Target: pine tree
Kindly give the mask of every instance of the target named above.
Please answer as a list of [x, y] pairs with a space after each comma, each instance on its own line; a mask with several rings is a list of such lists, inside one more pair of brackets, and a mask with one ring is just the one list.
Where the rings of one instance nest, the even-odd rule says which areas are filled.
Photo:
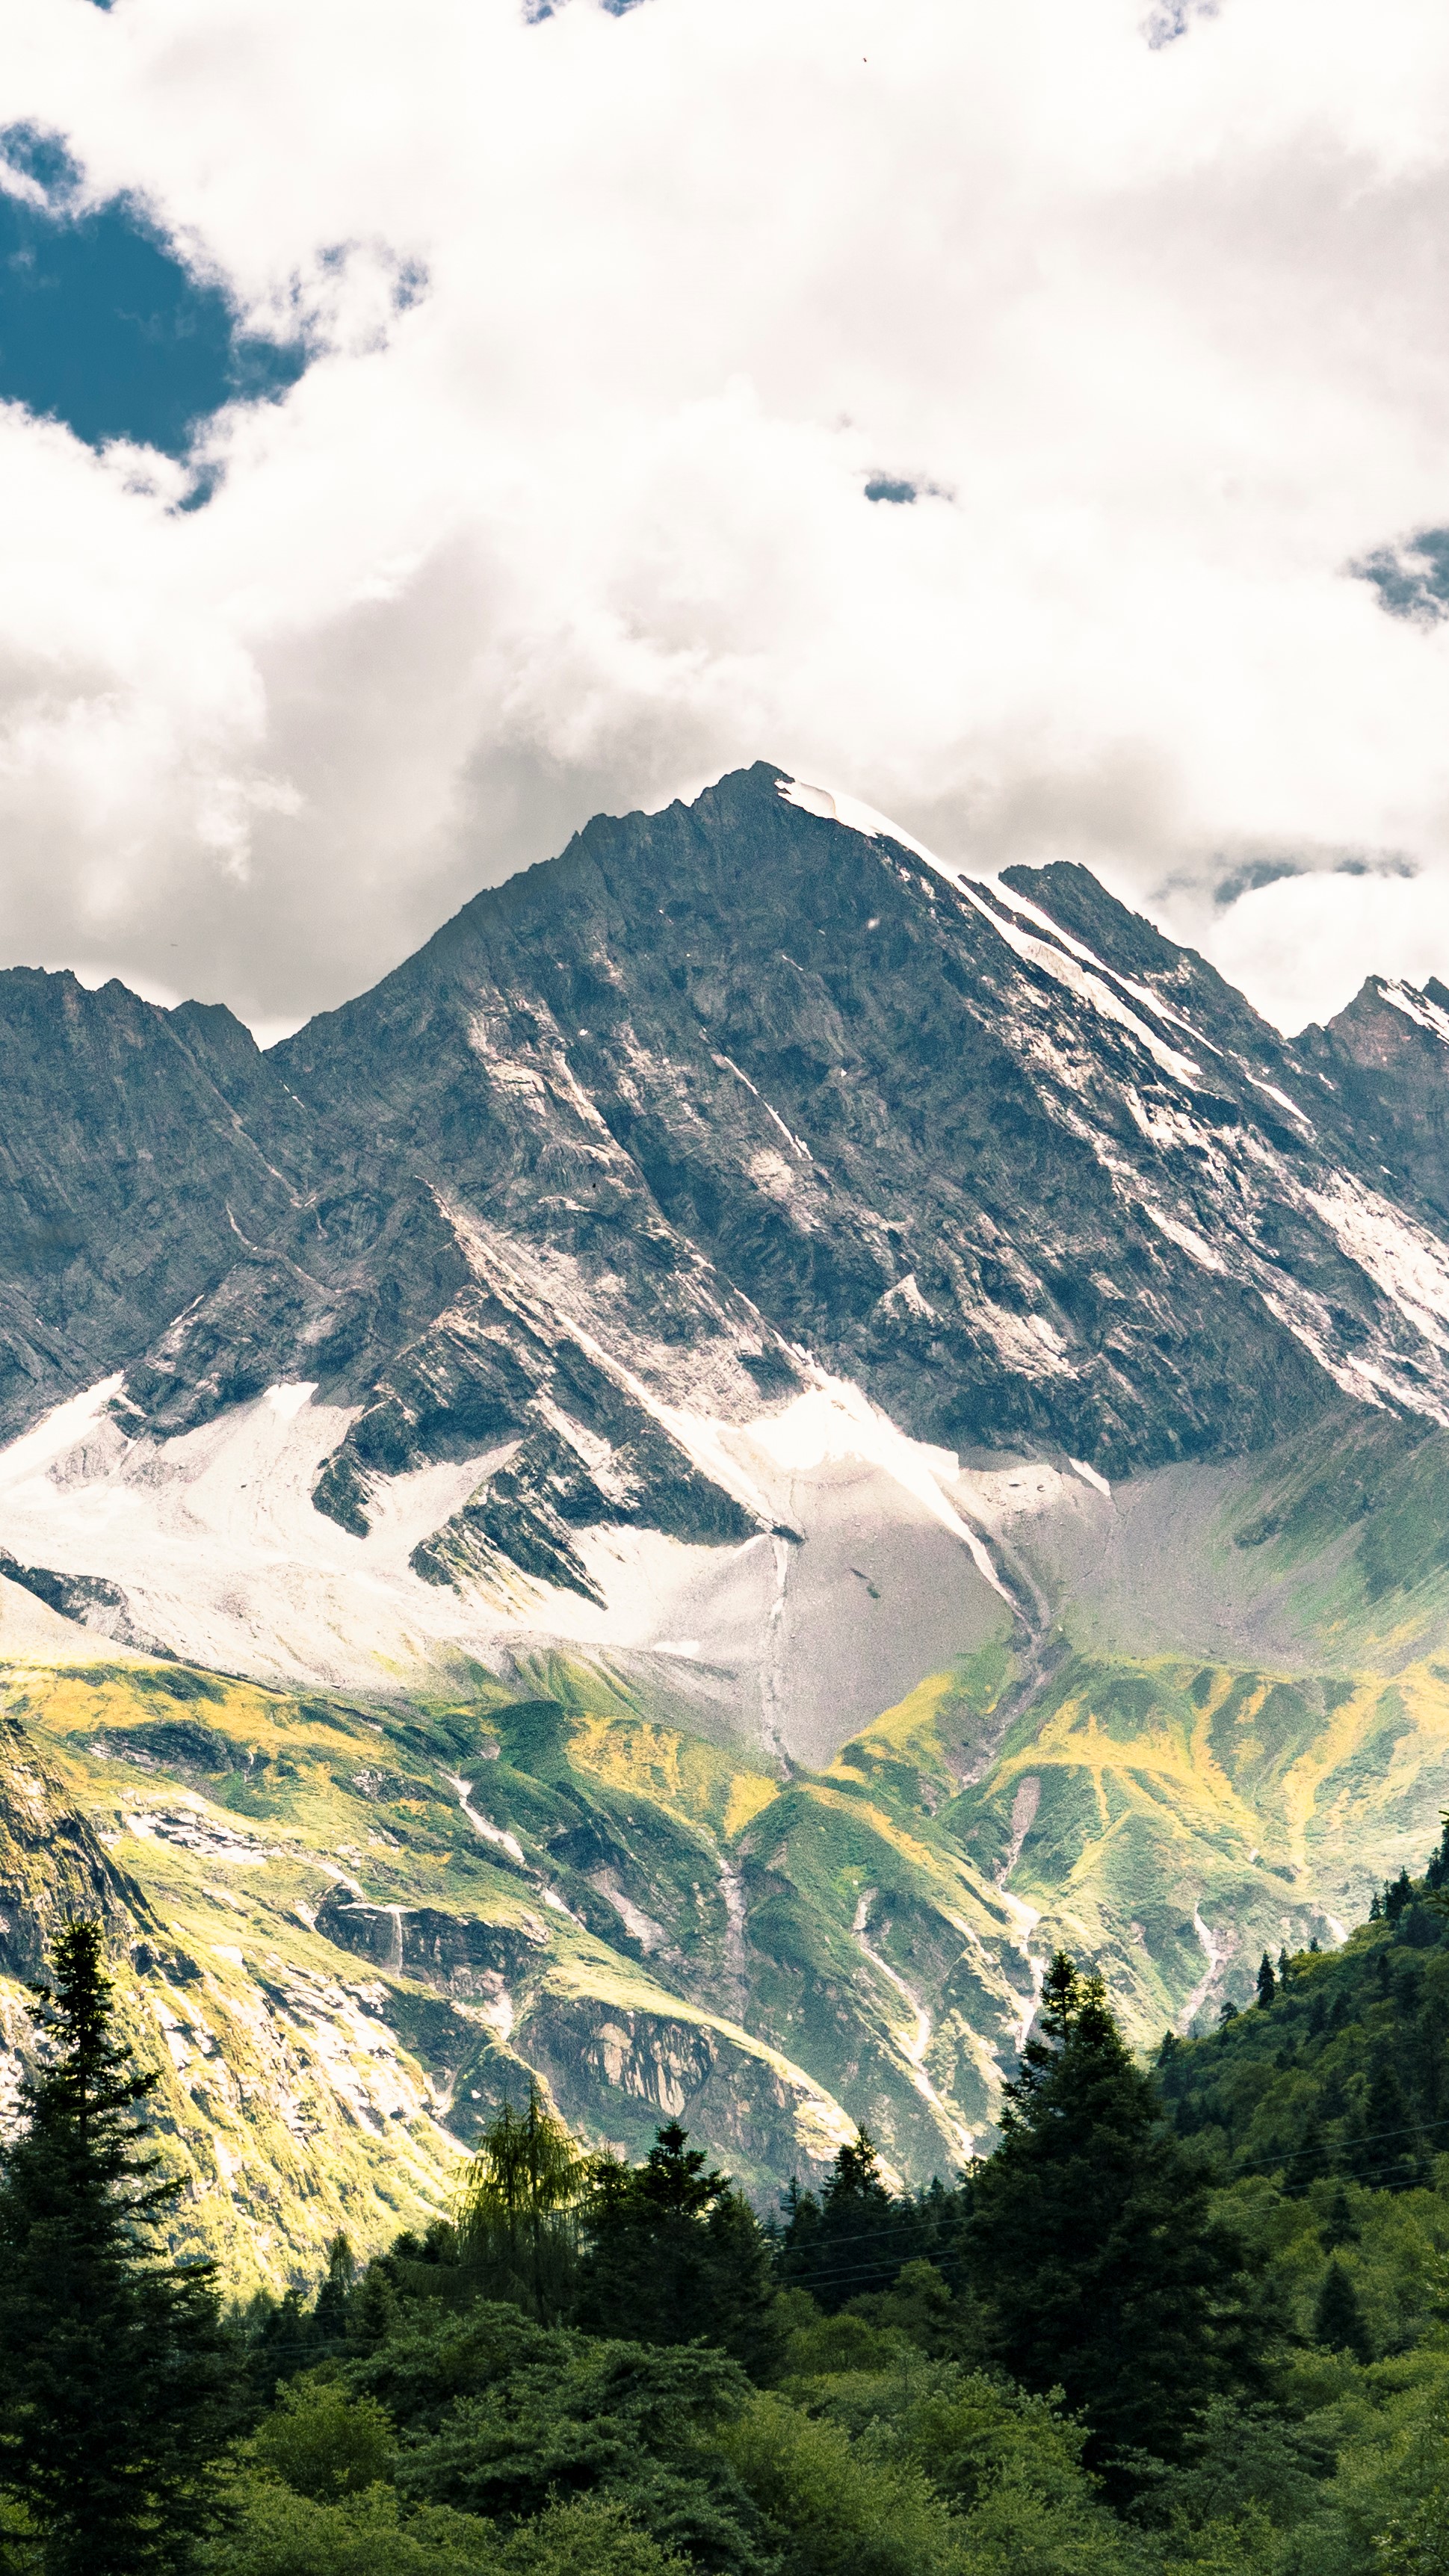
[[1333, 2351], [1347, 2351], [1364, 2364], [1371, 2359], [1371, 2348], [1364, 2319], [1350, 2276], [1335, 2253], [1327, 2266], [1316, 2303], [1312, 2329], [1314, 2341]]
[[1007, 2088], [1001, 2146], [973, 2171], [967, 2245], [973, 2283], [988, 2305], [996, 2359], [1028, 2388], [1043, 2392], [1058, 2384], [1091, 2425], [1091, 2457], [1120, 2488], [1127, 2452], [1177, 2456], [1196, 2411], [1215, 2393], [1254, 2381], [1255, 2329], [1238, 2295], [1242, 2259], [1236, 2241], [1210, 2217], [1210, 2170], [1167, 2129], [1156, 2086], [1134, 2063], [1112, 2018], [1100, 1978], [1079, 1979], [1071, 1961], [1059, 1953], [1044, 1984], [1040, 2035], [1027, 2042], [1020, 2074]]
[[1257, 1976], [1256, 1996], [1259, 2007], [1266, 2009], [1272, 2006], [1276, 1999], [1277, 1984], [1270, 1956], [1264, 1951]]
[[769, 2376], [777, 2351], [770, 2239], [727, 2176], [708, 2168], [704, 2154], [687, 2146], [688, 2132], [672, 2122], [660, 2131], [642, 2167], [632, 2168], [610, 2158], [597, 2159], [584, 2219], [589, 2245], [580, 2273], [575, 2319], [589, 2332], [672, 2346], [698, 2339], [719, 2346], [760, 2376]]
[[1449, 1879], [1449, 1810], [1441, 1811], [1441, 1837], [1439, 1846], [1427, 1865], [1425, 1876], [1427, 1886], [1431, 1892], [1436, 1892], [1443, 1888]]
[[158, 2230], [182, 2190], [144, 2146], [144, 2107], [160, 2078], [138, 2070], [116, 2036], [99, 1924], [81, 1921], [65, 1930], [52, 1946], [54, 1989], [39, 1989], [36, 2018], [50, 2044], [50, 2063], [22, 2091], [23, 2127], [0, 2160], [0, 2491], [22, 2505], [41, 2537], [40, 2562], [48, 2576], [139, 2576], [139, 2571], [183, 2566], [213, 2511], [210, 2467], [231, 2426], [234, 2361], [221, 2331], [210, 2263], [177, 2264], [158, 2243]]
[[517, 2114], [508, 2101], [485, 2127], [462, 2194], [458, 2231], [459, 2255], [487, 2295], [512, 2300], [528, 2309], [540, 2324], [557, 2321], [570, 2300], [577, 2261], [578, 2218], [587, 2185], [588, 2161], [531, 2080], [526, 2108]]

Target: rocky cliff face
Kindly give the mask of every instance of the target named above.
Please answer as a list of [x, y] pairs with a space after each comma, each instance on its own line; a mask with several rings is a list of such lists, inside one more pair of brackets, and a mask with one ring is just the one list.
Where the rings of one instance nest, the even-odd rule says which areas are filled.
[[[50, 1906], [119, 1905], [142, 2006], [166, 2033], [213, 2240], [310, 2244], [347, 2195], [307, 2199], [308, 2140], [324, 2139], [355, 2200], [406, 2165], [388, 2208], [434, 2206], [477, 2111], [529, 2064], [591, 2133], [639, 2145], [657, 2113], [686, 2115], [753, 2182], [820, 2159], [854, 2116], [880, 2129], [903, 2172], [942, 2170], [986, 2131], [1051, 1939], [1108, 1963], [1142, 2032], [1229, 1993], [1250, 1948], [1327, 1933], [1355, 1870], [1413, 1857], [1442, 1789], [1440, 1655], [1449, 1622], [1449, 1194], [1443, 1149], [1449, 996], [1374, 982], [1331, 1026], [1288, 1046], [1219, 978], [1068, 865], [975, 884], [848, 802], [761, 765], [659, 815], [596, 820], [559, 859], [477, 899], [379, 987], [263, 1056], [229, 1015], [21, 971], [0, 977], [0, 1423], [0, 1661], [9, 1629], [16, 1763], [60, 1765], [71, 1822], [33, 1837], [15, 1805], [12, 1977], [29, 1973]], [[81, 1724], [54, 1632], [124, 1659]], [[266, 2170], [251, 2171], [240, 2104], [270, 2102]]]

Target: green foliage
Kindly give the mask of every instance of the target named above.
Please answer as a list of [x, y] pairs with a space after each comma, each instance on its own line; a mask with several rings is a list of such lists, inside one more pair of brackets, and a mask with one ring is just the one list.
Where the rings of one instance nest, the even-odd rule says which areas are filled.
[[234, 2519], [225, 2537], [206, 2548], [201, 2564], [205, 2576], [687, 2576], [687, 2563], [660, 2548], [616, 2507], [586, 2499], [550, 2508], [505, 2539], [489, 2524], [439, 2508], [405, 2508], [390, 2488], [380, 2485], [330, 2505], [302, 2498], [264, 2479], [240, 2479], [233, 2492]]
[[720, 2434], [721, 2445], [757, 2508], [786, 2539], [792, 2576], [929, 2576], [955, 2568], [957, 2536], [952, 2518], [924, 2472], [913, 2463], [881, 2456], [868, 2445], [853, 2442], [841, 2425], [811, 2418], [776, 2395], [764, 2394]]
[[304, 2496], [269, 2478], [242, 2476], [231, 2489], [229, 2527], [205, 2546], [199, 2563], [204, 2576], [485, 2576], [493, 2576], [500, 2563], [491, 2527], [451, 2514], [404, 2514], [394, 2490], [381, 2484], [329, 2504]]
[[365, 2491], [389, 2478], [396, 2448], [387, 2412], [371, 2396], [353, 2397], [337, 2381], [306, 2375], [279, 2389], [276, 2406], [255, 2435], [252, 2448], [259, 2466], [300, 2495], [324, 2503]]
[[974, 2173], [967, 2256], [990, 2315], [994, 2354], [1026, 2386], [1041, 2392], [1059, 2385], [1092, 2427], [1094, 2457], [1106, 2466], [1138, 2452], [1169, 2459], [1179, 2455], [1192, 2409], [1252, 2370], [1252, 2327], [1239, 2295], [1242, 2259], [1237, 2240], [1212, 2214], [1208, 2170], [1166, 2128], [1156, 2087], [1132, 2061], [1096, 1978], [1079, 1979], [1070, 1960], [1058, 1953], [1044, 1983], [1041, 2037], [1028, 2042], [1019, 2076], [1008, 2089], [1001, 2148]]
[[738, 2367], [721, 2354], [695, 2349], [667, 2351], [571, 2336], [565, 2350], [529, 2365], [452, 2404], [435, 2432], [414, 2444], [399, 2466], [399, 2486], [407, 2495], [515, 2524], [536, 2515], [552, 2501], [591, 2496], [614, 2503], [663, 2546], [680, 2550], [700, 2566], [749, 2576], [765, 2562], [758, 2544], [758, 2520], [709, 2443], [744, 2403], [749, 2387]]
[[488, 2296], [515, 2299], [543, 2324], [564, 2314], [571, 2302], [577, 2265], [578, 2213], [585, 2191], [588, 2168], [585, 2156], [542, 2096], [536, 2082], [530, 2081], [526, 2108], [519, 2114], [506, 2099], [484, 2128], [461, 2196], [458, 2231], [460, 2256]]
[[99, 1925], [79, 1921], [60, 1934], [53, 1947], [55, 1988], [40, 1990], [36, 2017], [50, 2053], [41, 2073], [24, 2086], [22, 2127], [0, 2163], [0, 2489], [20, 2507], [40, 2539], [45, 2576], [117, 2576], [188, 2563], [195, 2535], [212, 2519], [212, 2464], [231, 2425], [234, 2360], [223, 2337], [208, 2263], [185, 2268], [168, 2259], [157, 2236], [181, 2189], [145, 2147], [144, 2107], [160, 2079], [138, 2070], [116, 2035]]
[[911, 2255], [927, 2252], [926, 2235], [929, 2225], [922, 2206], [896, 2200], [883, 2183], [873, 2139], [862, 2129], [837, 2152], [820, 2200], [792, 2185], [785, 2206], [786, 2222], [778, 2268], [782, 2282], [804, 2288], [830, 2313], [864, 2291], [888, 2288]]
[[1315, 2306], [1312, 2329], [1314, 2340], [1330, 2350], [1345, 2350], [1362, 2363], [1370, 2358], [1370, 2348], [1362, 2311], [1350, 2276], [1336, 2253], [1327, 2266]]
[[1165, 2044], [1158, 2058], [1159, 2079], [1179, 2135], [1204, 2137], [1222, 2149], [1232, 2172], [1270, 2174], [1299, 2192], [1323, 2174], [1352, 2175], [1376, 2188], [1402, 2191], [1428, 2179], [1435, 2154], [1449, 2149], [1449, 1915], [1437, 1896], [1440, 1879], [1402, 1880], [1375, 1900], [1369, 1919], [1336, 1954], [1301, 1953], [1283, 1963], [1273, 2000], [1200, 2042]]
[[642, 2166], [631, 2168], [611, 2158], [597, 2159], [586, 2217], [588, 2250], [581, 2269], [575, 2314], [584, 2327], [662, 2345], [680, 2344], [700, 2336], [735, 2356], [759, 2378], [769, 2377], [778, 2365], [784, 2337], [775, 2320], [770, 2244], [747, 2202], [687, 2144], [687, 2133], [674, 2122], [660, 2131]]

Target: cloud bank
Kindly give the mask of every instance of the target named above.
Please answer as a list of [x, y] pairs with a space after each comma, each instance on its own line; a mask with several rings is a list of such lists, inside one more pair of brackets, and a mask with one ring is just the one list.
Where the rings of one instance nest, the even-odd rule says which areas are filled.
[[1218, 11], [1078, 0], [646, 0], [624, 12], [581, 0], [530, 15], [513, 0], [210, 0], [11, 0], [3, 43], [6, 117], [62, 141], [97, 206], [127, 195], [254, 334], [306, 338], [312, 363], [281, 398], [218, 410], [187, 462], [0, 406], [0, 958], [116, 973], [158, 997], [221, 998], [271, 1033], [376, 977], [477, 888], [555, 850], [592, 811], [659, 803], [760, 755], [854, 793], [975, 869], [1075, 856], [1209, 954], [1285, 1026], [1338, 1008], [1368, 970], [1449, 977], [1449, 625], [1433, 601], [1449, 498], [1449, 339], [1440, 250], [1449, 216], [1449, 21], [1417, 0], [1225, 0]]

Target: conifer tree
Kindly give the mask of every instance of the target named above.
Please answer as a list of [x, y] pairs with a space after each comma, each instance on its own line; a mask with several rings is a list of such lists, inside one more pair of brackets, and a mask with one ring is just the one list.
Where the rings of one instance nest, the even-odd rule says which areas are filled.
[[234, 2362], [221, 2330], [209, 2263], [179, 2264], [168, 2257], [157, 2236], [182, 2187], [146, 2148], [143, 2111], [160, 2078], [138, 2070], [115, 2032], [99, 1924], [80, 1921], [61, 1933], [52, 1947], [54, 1989], [39, 1989], [36, 2017], [50, 2045], [49, 2063], [23, 2087], [23, 2125], [0, 2162], [0, 2490], [22, 2505], [38, 2534], [44, 2576], [140, 2576], [140, 2571], [182, 2567], [213, 2509], [209, 2469], [230, 2427]]
[[1059, 2384], [1092, 2428], [1092, 2458], [1120, 2488], [1125, 2454], [1177, 2457], [1196, 2411], [1212, 2396], [1256, 2377], [1255, 2327], [1240, 2298], [1241, 2255], [1235, 2240], [1211, 2218], [1209, 2168], [1169, 2131], [1153, 2080], [1133, 2063], [1107, 2004], [1100, 1977], [1079, 1978], [1071, 1960], [1058, 1953], [1044, 1983], [1040, 2034], [1027, 2043], [1020, 2075], [1007, 2087], [1001, 2146], [971, 2175], [967, 2257], [972, 2283], [987, 2304], [996, 2359], [1029, 2388], [1043, 2392]]
[[1388, 2057], [1381, 2054], [1373, 2068], [1364, 2101], [1348, 2144], [1352, 2170], [1357, 2178], [1391, 2191], [1411, 2189], [1419, 2178], [1420, 2134], [1398, 2075]]
[[1332, 2153], [1317, 2112], [1310, 2108], [1297, 2144], [1284, 2169], [1283, 2188], [1290, 2196], [1302, 2197], [1311, 2185], [1329, 2171], [1332, 2163]]
[[1364, 2364], [1372, 2358], [1366, 2325], [1351, 2278], [1335, 2252], [1327, 2266], [1316, 2303], [1312, 2329], [1314, 2341], [1333, 2351], [1347, 2351]]
[[590, 2244], [581, 2271], [575, 2318], [587, 2331], [668, 2346], [700, 2339], [723, 2348], [758, 2376], [769, 2376], [778, 2348], [769, 2240], [749, 2206], [725, 2175], [707, 2168], [705, 2154], [687, 2147], [688, 2132], [672, 2122], [661, 2130], [642, 2167], [630, 2167], [610, 2158], [598, 2158], [584, 2220]]
[[487, 2294], [524, 2304], [540, 2324], [557, 2321], [569, 2302], [576, 2268], [579, 2212], [587, 2186], [588, 2161], [531, 2079], [527, 2104], [520, 2114], [507, 2100], [482, 2132], [478, 2151], [465, 2183], [459, 2218], [459, 2253], [465, 2265], [476, 2271]]
[[1412, 1901], [1413, 1891], [1407, 1869], [1403, 1867], [1397, 1880], [1385, 1884], [1383, 1902], [1383, 1917], [1391, 1923], [1397, 1923], [1401, 1915]]
[[339, 2230], [328, 2243], [328, 2270], [317, 2296], [312, 2314], [313, 2337], [321, 2347], [330, 2348], [341, 2343], [346, 2331], [350, 2301], [356, 2284], [357, 2266], [347, 2236]]
[[1271, 2007], [1276, 1999], [1277, 1982], [1269, 1955], [1264, 1951], [1257, 1976], [1257, 2004], [1264, 2009]]
[[782, 2282], [807, 2288], [829, 2314], [857, 2295], [888, 2289], [905, 2261], [927, 2250], [927, 2231], [912, 2205], [894, 2199], [880, 2174], [877, 2151], [868, 2133], [858, 2128], [855, 2138], [839, 2147], [819, 2203], [804, 2202], [786, 2233], [778, 2269]]

